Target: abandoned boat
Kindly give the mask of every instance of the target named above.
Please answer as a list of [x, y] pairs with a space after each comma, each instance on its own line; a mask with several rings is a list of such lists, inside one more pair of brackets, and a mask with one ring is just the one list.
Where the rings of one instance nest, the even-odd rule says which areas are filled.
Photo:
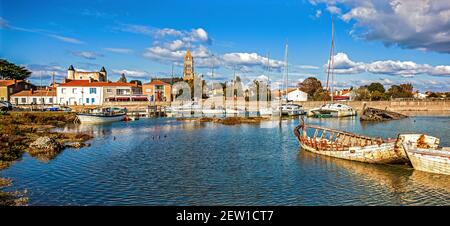
[[[362, 162], [382, 164], [395, 163], [403, 163], [408, 161], [406, 154], [400, 149], [396, 148], [396, 139], [384, 140], [381, 138], [374, 138], [343, 131], [310, 125], [305, 125], [302, 118], [302, 123], [294, 129], [294, 133], [299, 141], [301, 146], [304, 150], [318, 154], [344, 159]], [[313, 132], [312, 136], [308, 135], [307, 130], [310, 134]]]
[[398, 139], [402, 142], [403, 147], [414, 169], [427, 172], [433, 173], [450, 175], [450, 147], [440, 147], [439, 144], [440, 140], [438, 138], [422, 134], [401, 134]]
[[77, 113], [77, 118], [79, 119], [80, 123], [101, 123], [114, 122], [123, 120], [126, 116], [126, 110], [118, 108], [96, 108], [98, 109], [94, 109], [90, 110], [88, 113]]

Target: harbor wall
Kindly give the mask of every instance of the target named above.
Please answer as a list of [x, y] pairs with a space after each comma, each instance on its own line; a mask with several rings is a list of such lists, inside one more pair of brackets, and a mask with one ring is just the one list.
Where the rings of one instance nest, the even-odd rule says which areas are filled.
[[[450, 115], [450, 100], [403, 100], [399, 101], [343, 101], [339, 103], [347, 104], [352, 107], [359, 112], [361, 112], [365, 103], [368, 108], [369, 107], [388, 110], [403, 113], [409, 115], [423, 114], [425, 115], [427, 114]], [[319, 107], [325, 103], [322, 101], [306, 101], [304, 102], [295, 102], [296, 104], [300, 104], [307, 110], [314, 108]]]

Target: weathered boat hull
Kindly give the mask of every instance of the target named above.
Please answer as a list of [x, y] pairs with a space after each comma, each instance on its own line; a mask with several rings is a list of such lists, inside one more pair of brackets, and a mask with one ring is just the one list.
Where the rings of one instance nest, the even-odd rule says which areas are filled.
[[392, 143], [386, 143], [379, 145], [374, 145], [362, 147], [354, 147], [347, 150], [335, 151], [330, 151], [318, 150], [307, 145], [301, 144], [302, 149], [313, 153], [332, 157], [349, 160], [368, 163], [381, 164], [386, 164], [403, 163], [408, 161], [403, 156], [398, 154], [394, 149], [395, 143], [391, 142]]
[[[302, 149], [313, 153], [337, 158], [361, 162], [379, 164], [385, 164], [404, 163], [408, 161], [406, 154], [402, 151], [396, 148], [396, 141], [383, 141], [379, 139], [372, 138], [359, 135], [353, 134], [347, 132], [324, 128], [310, 126], [309, 128], [317, 129], [316, 130], [314, 137], [309, 137], [304, 134], [307, 131], [300, 125], [295, 128], [295, 133], [301, 145]], [[323, 130], [320, 137], [317, 136], [319, 129]], [[325, 133], [330, 133], [330, 135], [322, 135]], [[331, 136], [327, 139], [323, 136]]]
[[438, 138], [426, 135], [420, 134], [401, 134], [398, 139], [401, 144], [411, 163], [414, 169], [421, 171], [433, 173], [450, 175], [450, 148], [444, 148], [438, 146], [440, 141]]
[[108, 116], [100, 115], [82, 114], [77, 114], [77, 116], [81, 123], [88, 124], [106, 123], [110, 122], [114, 122], [123, 120], [126, 115], [125, 113], [116, 115]]
[[427, 172], [433, 173], [450, 175], [450, 155], [448, 156], [430, 155], [431, 154], [424, 152], [419, 151], [421, 150], [407, 150], [407, 154], [411, 163], [414, 168], [414, 169]]

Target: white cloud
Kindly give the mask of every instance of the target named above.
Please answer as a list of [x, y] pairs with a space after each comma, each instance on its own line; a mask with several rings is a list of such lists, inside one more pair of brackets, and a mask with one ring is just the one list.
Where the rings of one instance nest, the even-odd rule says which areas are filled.
[[[428, 64], [420, 64], [410, 61], [387, 60], [381, 61], [376, 61], [369, 63], [351, 61], [346, 53], [338, 53], [333, 57], [334, 61], [334, 72], [337, 74], [358, 74], [362, 73], [367, 72], [375, 74], [394, 75], [404, 77], [412, 77], [419, 74], [425, 74], [435, 76], [450, 76], [450, 66], [439, 65], [434, 67]], [[328, 64], [323, 66], [327, 68]]]
[[94, 60], [99, 57], [103, 57], [103, 55], [99, 53], [87, 51], [74, 51], [76, 52], [72, 52], [72, 55], [80, 57], [91, 60]]
[[115, 53], [128, 54], [133, 52], [133, 50], [132, 49], [122, 48], [104, 48], [104, 50]]
[[0, 18], [0, 28], [3, 29], [8, 29], [25, 32], [34, 33], [47, 36], [63, 42], [75, 44], [84, 44], [84, 42], [78, 39], [70, 37], [55, 34], [52, 32], [47, 31], [39, 29], [31, 29], [13, 26], [5, 19], [1, 17]]
[[145, 78], [149, 77], [149, 73], [144, 71], [136, 70], [131, 70], [123, 69], [121, 70], [113, 69], [112, 72], [118, 74], [125, 74], [125, 76], [133, 77], [138, 78]]
[[354, 36], [368, 40], [377, 40], [381, 41], [386, 45], [397, 45], [402, 48], [412, 49], [416, 49], [424, 51], [432, 51], [444, 53], [450, 53], [450, 1], [438, 0], [309, 0], [312, 4], [318, 6], [320, 2], [324, 4], [329, 12], [340, 14], [342, 20], [355, 23], [351, 32]]
[[318, 18], [321, 16], [322, 12], [321, 10], [316, 10], [315, 17]]

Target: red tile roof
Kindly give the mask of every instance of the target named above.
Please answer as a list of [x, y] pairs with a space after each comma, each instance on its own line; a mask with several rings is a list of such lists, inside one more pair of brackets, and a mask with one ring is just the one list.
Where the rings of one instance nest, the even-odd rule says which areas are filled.
[[24, 81], [22, 80], [0, 80], [0, 86], [9, 86], [15, 84], [13, 83], [18, 83]]
[[130, 87], [137, 86], [137, 85], [133, 83], [115, 82], [98, 82], [94, 81], [90, 82], [89, 80], [75, 80], [64, 83], [63, 83], [59, 86], [64, 87], [103, 87], [122, 86], [126, 86]]
[[49, 97], [52, 96], [56, 96], [56, 91], [54, 90], [23, 90], [23, 91], [16, 93], [12, 95], [13, 97], [20, 96], [40, 96], [38, 97], [45, 96]]
[[154, 80], [149, 83], [145, 83], [144, 85], [169, 85], [169, 84], [159, 80]]

